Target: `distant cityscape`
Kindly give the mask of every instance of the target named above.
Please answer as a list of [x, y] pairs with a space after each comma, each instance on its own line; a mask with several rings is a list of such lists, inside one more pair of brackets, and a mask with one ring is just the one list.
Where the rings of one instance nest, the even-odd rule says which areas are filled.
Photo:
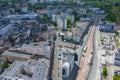
[[120, 80], [120, 2], [116, 0], [117, 1], [107, 1], [99, 0], [95, 1], [71, 0], [0, 0], [0, 80]]

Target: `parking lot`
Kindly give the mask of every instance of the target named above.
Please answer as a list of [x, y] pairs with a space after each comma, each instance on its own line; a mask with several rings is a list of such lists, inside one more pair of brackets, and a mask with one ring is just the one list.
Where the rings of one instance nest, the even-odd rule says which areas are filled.
[[100, 80], [102, 76], [101, 74], [102, 74], [103, 67], [107, 67], [108, 71], [108, 75], [106, 80], [113, 80], [113, 75], [114, 77], [115, 70], [120, 70], [120, 67], [119, 66], [115, 66], [114, 63], [114, 53], [118, 52], [116, 46], [115, 42], [115, 38], [114, 35], [116, 35], [112, 33], [108, 33], [100, 32], [98, 29], [96, 32], [97, 37], [96, 40], [97, 49], [98, 51], [97, 50], [98, 62], [97, 75], [96, 80]]

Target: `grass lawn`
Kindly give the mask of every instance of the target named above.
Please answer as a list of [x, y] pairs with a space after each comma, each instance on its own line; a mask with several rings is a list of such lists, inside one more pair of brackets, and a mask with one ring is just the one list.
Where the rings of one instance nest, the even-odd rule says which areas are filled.
[[34, 46], [38, 46], [40, 45], [36, 43], [34, 44], [32, 45]]
[[118, 35], [116, 35], [115, 40], [116, 38], [115, 42], [116, 40], [116, 46], [119, 47], [120, 47], [120, 43], [118, 39]]

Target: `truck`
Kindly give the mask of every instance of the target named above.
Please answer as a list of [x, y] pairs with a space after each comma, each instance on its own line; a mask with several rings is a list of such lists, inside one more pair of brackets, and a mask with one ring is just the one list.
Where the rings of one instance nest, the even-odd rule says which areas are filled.
[[83, 52], [84, 52], [82, 56], [84, 57], [85, 55], [84, 54], [87, 50], [88, 47], [87, 46], [86, 44], [83, 50]]

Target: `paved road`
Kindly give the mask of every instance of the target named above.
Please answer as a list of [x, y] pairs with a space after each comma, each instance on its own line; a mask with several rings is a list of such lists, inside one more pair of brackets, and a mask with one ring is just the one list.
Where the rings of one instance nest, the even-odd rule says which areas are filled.
[[55, 42], [55, 48], [54, 52], [55, 50], [54, 59], [54, 66], [53, 73], [52, 77], [53, 75], [53, 80], [62, 80], [61, 73], [61, 71], [59, 67], [59, 60], [57, 59], [58, 49], [58, 43], [62, 42], [61, 41], [60, 37], [58, 37], [58, 33], [60, 32], [56, 32], [57, 38]]
[[85, 42], [81, 45], [79, 45], [79, 47], [77, 51], [78, 55], [78, 61], [74, 63], [76, 64], [75, 68], [72, 73], [72, 75], [69, 80], [76, 80], [77, 74], [77, 72], [79, 69], [80, 62], [82, 57], [82, 53], [83, 51], [82, 50], [85, 46], [89, 37], [92, 30], [92, 27], [94, 26], [90, 26], [92, 25], [94, 24], [92, 24], [89, 26], [89, 30], [87, 35], [85, 36], [83, 41]]
[[[87, 80], [94, 80], [95, 78], [97, 67], [97, 61], [98, 61], [96, 48], [96, 42], [94, 38], [94, 50], [93, 48], [94, 55], [93, 60], [93, 64], [90, 69], [89, 74], [87, 76]], [[96, 37], [95, 36], [95, 38], [96, 38]]]
[[86, 44], [88, 47], [87, 51], [83, 54], [86, 56], [82, 57], [79, 67], [80, 67], [80, 68], [78, 72], [77, 80], [85, 80], [86, 78], [86, 72], [89, 66], [87, 62], [88, 62], [89, 57], [91, 53], [90, 53], [93, 49], [92, 45], [93, 47], [93, 38], [95, 27], [93, 26], [92, 30], [88, 39], [87, 43]]
[[[96, 32], [97, 30], [96, 29], [94, 34], [94, 40], [93, 41], [95, 41], [93, 42], [93, 47], [95, 47], [93, 48], [93, 52], [94, 52], [94, 57], [93, 57], [93, 65], [90, 68], [88, 75], [87, 75], [87, 80], [95, 80], [96, 77], [95, 77], [97, 73], [97, 69], [98, 69], [98, 56], [97, 56], [97, 44], [96, 44], [96, 40], [98, 40], [97, 38], [98, 38], [98, 35], [96, 35]], [[96, 25], [93, 26], [98, 27]], [[98, 19], [99, 20], [99, 19]], [[97, 22], [98, 22], [98, 21]], [[97, 28], [96, 28], [97, 29]]]
[[[81, 58], [80, 65], [79, 64], [80, 70], [79, 68], [77, 79], [75, 80], [87, 80], [85, 79], [89, 77], [86, 75], [89, 75], [89, 70], [90, 66], [88, 65], [88, 61], [91, 54], [91, 51], [93, 51], [94, 42], [93, 44], [94, 40], [94, 37], [96, 26], [95, 27], [96, 21], [99, 19], [97, 18], [96, 18], [94, 23], [90, 34], [86, 43], [86, 44], [88, 47], [87, 51], [86, 52], [85, 54], [84, 52], [85, 56]], [[95, 59], [94, 58], [94, 60], [95, 60]], [[96, 63], [95, 62], [95, 64], [96, 64]]]

